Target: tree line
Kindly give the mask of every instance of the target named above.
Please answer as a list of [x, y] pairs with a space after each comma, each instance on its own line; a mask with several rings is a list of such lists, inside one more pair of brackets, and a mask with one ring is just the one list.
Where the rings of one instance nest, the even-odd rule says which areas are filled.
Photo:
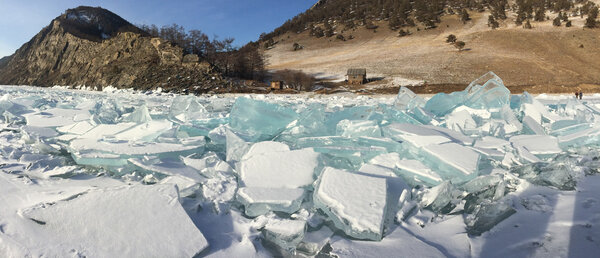
[[145, 31], [153, 37], [158, 37], [169, 41], [181, 47], [185, 54], [196, 54], [202, 60], [210, 63], [220, 70], [225, 76], [241, 78], [242, 79], [263, 80], [265, 75], [264, 59], [258, 48], [259, 48], [258, 42], [251, 42], [241, 47], [233, 46], [234, 38], [228, 38], [220, 39], [216, 36], [211, 38], [201, 31], [195, 29], [187, 30], [182, 26], [175, 24], [160, 27], [154, 25], [138, 25], [138, 27]]
[[589, 16], [586, 22], [586, 27], [596, 27], [596, 18], [598, 9], [593, 2], [586, 0], [518, 0], [514, 1], [502, 0], [328, 0], [287, 21], [281, 26], [263, 37], [265, 41], [289, 32], [299, 33], [308, 30], [313, 37], [332, 37], [335, 31], [343, 32], [359, 26], [364, 26], [369, 29], [374, 29], [378, 27], [373, 25], [374, 21], [388, 21], [389, 27], [394, 30], [409, 27], [421, 26], [426, 29], [435, 28], [443, 15], [458, 15], [463, 22], [470, 20], [468, 11], [474, 11], [483, 12], [488, 10], [493, 18], [489, 21], [494, 27], [497, 20], [504, 20], [508, 18], [507, 11], [514, 11], [517, 15], [514, 21], [519, 25], [531, 21], [540, 21], [550, 19], [546, 15], [547, 9], [556, 13], [561, 13], [561, 21], [566, 16], [567, 11], [573, 15]]

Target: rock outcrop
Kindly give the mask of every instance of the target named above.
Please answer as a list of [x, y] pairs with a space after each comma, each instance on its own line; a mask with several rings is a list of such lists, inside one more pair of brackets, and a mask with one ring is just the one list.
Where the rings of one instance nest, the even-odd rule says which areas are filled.
[[199, 62], [197, 58], [186, 58], [184, 63], [184, 54], [182, 48], [160, 38], [152, 38], [145, 32], [110, 11], [97, 7], [79, 7], [67, 11], [55, 19], [32, 39], [21, 47], [9, 58], [0, 63], [0, 84], [48, 86], [60, 85], [71, 86], [83, 85], [101, 87], [112, 85], [119, 88], [130, 87], [138, 89], [147, 89], [157, 87], [165, 89], [182, 89], [201, 92], [225, 84], [222, 76], [208, 63]]

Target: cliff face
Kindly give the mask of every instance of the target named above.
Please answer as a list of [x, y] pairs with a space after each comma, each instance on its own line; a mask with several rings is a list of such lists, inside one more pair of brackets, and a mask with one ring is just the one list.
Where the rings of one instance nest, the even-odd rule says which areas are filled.
[[198, 90], [210, 88], [222, 84], [222, 78], [209, 64], [196, 62], [197, 58], [186, 57], [184, 62], [183, 50], [167, 41], [157, 38], [151, 38], [147, 34], [111, 12], [100, 8], [80, 7], [70, 10], [55, 19], [32, 39], [21, 47], [4, 66], [0, 66], [0, 84], [48, 86], [58, 85], [75, 86], [81, 85], [100, 86], [133, 87], [139, 89], [146, 89], [159, 86], [167, 89], [187, 87]]

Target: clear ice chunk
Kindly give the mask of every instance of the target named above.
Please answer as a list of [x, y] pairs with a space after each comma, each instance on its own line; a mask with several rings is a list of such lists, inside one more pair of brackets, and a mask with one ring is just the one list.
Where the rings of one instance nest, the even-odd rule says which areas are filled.
[[481, 155], [472, 149], [455, 143], [446, 143], [442, 144], [433, 144], [425, 146], [423, 149], [428, 156], [426, 160], [432, 166], [436, 165], [440, 169], [436, 170], [443, 178], [452, 180], [454, 182], [459, 182], [466, 181], [477, 176], [480, 159]]
[[523, 119], [523, 130], [525, 134], [544, 135], [546, 134], [543, 127], [535, 120], [530, 116], [526, 115]]
[[281, 133], [290, 123], [298, 118], [298, 114], [292, 109], [276, 104], [241, 97], [236, 99], [230, 113], [230, 127], [237, 132], [243, 133], [249, 136], [251, 140], [255, 141], [260, 140], [269, 140]]
[[574, 176], [574, 172], [567, 164], [561, 163], [554, 164], [552, 163], [544, 163], [540, 162], [517, 167], [512, 169], [511, 172], [516, 173], [520, 177], [529, 181], [535, 184], [555, 187], [556, 188], [562, 190], [575, 190], [576, 182]]
[[134, 110], [132, 113], [128, 114], [122, 118], [122, 122], [123, 122], [146, 123], [152, 121], [150, 114], [146, 105], [142, 105]]
[[305, 190], [300, 188], [271, 188], [249, 187], [243, 187], [238, 189], [236, 200], [245, 206], [245, 213], [247, 216], [254, 217], [266, 214], [272, 211], [283, 212], [291, 214], [299, 210], [303, 199], [305, 195]]
[[121, 115], [125, 113], [123, 106], [115, 99], [109, 98], [110, 99], [105, 99], [101, 101], [97, 102], [93, 110], [93, 120], [98, 124], [113, 124], [117, 123], [120, 119]]
[[450, 181], [444, 181], [444, 182], [434, 187], [428, 189], [424, 191], [420, 198], [420, 205], [423, 207], [431, 210], [438, 213], [448, 213], [454, 209], [455, 205], [452, 201], [455, 199], [454, 193], [455, 189]]
[[194, 96], [177, 96], [173, 101], [170, 107], [168, 116], [172, 121], [185, 124], [193, 120], [202, 119], [208, 118], [208, 113], [203, 105], [200, 104]]
[[480, 205], [475, 213], [466, 217], [465, 221], [467, 225], [467, 232], [471, 235], [478, 236], [494, 227], [496, 225], [512, 215], [517, 212], [512, 206], [505, 202], [500, 201], [498, 202], [485, 202]]
[[439, 117], [442, 117], [451, 112], [455, 108], [463, 104], [466, 96], [465, 92], [454, 92], [450, 94], [443, 93], [439, 93], [435, 95], [427, 101], [424, 107], [425, 110]]
[[243, 156], [247, 152], [250, 147], [250, 143], [247, 142], [241, 137], [232, 131], [227, 129], [226, 136], [226, 161], [231, 162], [235, 162], [241, 160]]
[[402, 86], [399, 91], [394, 101], [393, 105], [397, 108], [403, 110], [411, 110], [415, 108], [424, 106], [425, 102], [425, 100], [419, 96], [417, 95], [409, 89], [403, 86]]
[[465, 105], [469, 107], [481, 109], [501, 108], [501, 107], [510, 103], [510, 92], [504, 85], [502, 80], [497, 75], [492, 72], [489, 72], [473, 82], [465, 89], [466, 95]]
[[376, 121], [370, 120], [341, 120], [337, 125], [336, 130], [338, 135], [346, 137], [358, 137], [362, 136], [371, 137], [381, 137], [382, 135], [381, 130], [379, 126]]
[[430, 186], [434, 186], [440, 184], [443, 180], [439, 175], [421, 162], [417, 160], [402, 159], [398, 153], [388, 153], [386, 154], [382, 154], [370, 160], [368, 163], [384, 167], [392, 168], [395, 173], [412, 185], [417, 185], [424, 184]]
[[545, 135], [517, 135], [519, 136], [514, 136], [509, 139], [510, 143], [516, 148], [522, 147], [532, 154], [541, 157], [546, 157], [554, 155], [563, 152], [559, 146], [559, 142], [557, 138], [553, 136]]
[[332, 221], [336, 228], [340, 229], [346, 234], [354, 238], [379, 241], [383, 236], [383, 230], [387, 206], [387, 184], [385, 178], [381, 178], [368, 176], [328, 167], [326, 167], [321, 174], [321, 176], [317, 182], [313, 196], [315, 206], [325, 213]]

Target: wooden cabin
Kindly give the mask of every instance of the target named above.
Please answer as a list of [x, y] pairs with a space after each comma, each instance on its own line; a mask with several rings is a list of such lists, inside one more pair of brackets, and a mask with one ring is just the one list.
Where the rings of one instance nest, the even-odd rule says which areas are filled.
[[280, 90], [284, 89], [284, 82], [282, 81], [271, 81], [271, 89], [274, 90]]
[[366, 71], [366, 69], [362, 68], [358, 69], [348, 69], [347, 74], [347, 80], [349, 84], [363, 84], [367, 82]]

